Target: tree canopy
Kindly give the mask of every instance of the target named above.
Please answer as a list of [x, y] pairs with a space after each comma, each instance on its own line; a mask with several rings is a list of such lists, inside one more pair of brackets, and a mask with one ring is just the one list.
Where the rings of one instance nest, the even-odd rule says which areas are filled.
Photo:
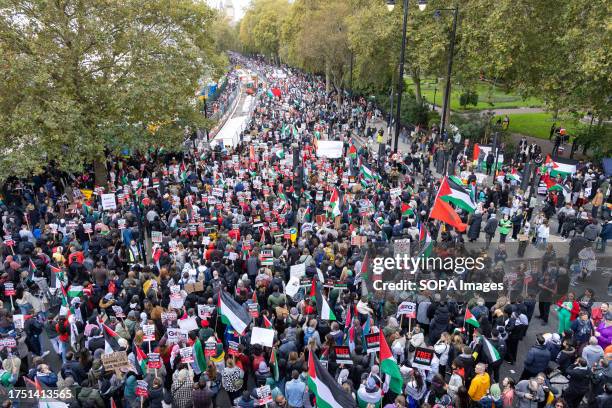
[[[44, 166], [51, 161], [61, 170], [80, 171], [85, 164], [104, 160], [106, 152], [155, 146], [176, 147], [183, 141], [185, 129], [206, 125], [197, 105], [195, 94], [199, 79], [203, 77], [219, 77], [227, 64], [227, 59], [216, 51], [210, 28], [216, 19], [215, 13], [202, 2], [191, 0], [128, 0], [120, 2], [104, 0], [36, 0], [0, 0], [0, 54], [4, 57], [0, 67], [0, 124], [0, 177], [21, 176], [43, 171]], [[154, 123], [158, 130], [152, 133], [146, 128]]]
[[[414, 2], [410, 2], [405, 69], [414, 82], [417, 101], [420, 100], [419, 85], [422, 78], [445, 76], [449, 49], [449, 36], [452, 25], [452, 11], [435, 12], [459, 5], [459, 12], [452, 83], [468, 91], [482, 78], [518, 91], [522, 96], [539, 96], [553, 109], [592, 111], [604, 119], [610, 116], [612, 28], [607, 18], [612, 12], [612, 3], [598, 0], [585, 3], [572, 0], [500, 0], [493, 3], [487, 0], [429, 0], [426, 11], [419, 11]], [[282, 61], [307, 71], [342, 78], [343, 85], [347, 86], [349, 62], [353, 58], [353, 89], [364, 92], [388, 92], [390, 86], [397, 81], [402, 22], [402, 2], [398, 1], [394, 11], [388, 12], [384, 0], [296, 0], [286, 7], [284, 0], [255, 0], [243, 19], [240, 38], [247, 51], [277, 57]], [[272, 21], [259, 39], [257, 30], [249, 28], [266, 21]]]

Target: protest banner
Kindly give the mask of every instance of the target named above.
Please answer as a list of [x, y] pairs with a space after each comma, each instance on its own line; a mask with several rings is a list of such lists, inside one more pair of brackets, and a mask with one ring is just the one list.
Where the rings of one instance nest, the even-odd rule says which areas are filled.
[[233, 341], [229, 341], [228, 346], [228, 354], [231, 355], [236, 356], [240, 354], [239, 348], [239, 344], [237, 342]]
[[216, 342], [211, 342], [207, 341], [205, 344], [205, 356], [210, 357], [214, 357], [216, 354]]
[[273, 347], [274, 335], [275, 331], [267, 328], [253, 327], [251, 337], [251, 345], [259, 344], [265, 347]]

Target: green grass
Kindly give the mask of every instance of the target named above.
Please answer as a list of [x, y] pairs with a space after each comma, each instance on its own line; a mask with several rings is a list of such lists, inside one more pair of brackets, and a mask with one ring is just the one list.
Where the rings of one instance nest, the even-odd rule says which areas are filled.
[[[572, 117], [561, 116], [555, 120], [551, 113], [522, 113], [518, 114], [512, 114], [508, 115], [510, 119], [509, 131], [513, 133], [518, 133], [538, 138], [545, 139], [549, 139], [550, 129], [553, 123], [556, 123], [556, 126], [565, 128], [570, 136], [574, 135], [581, 123]], [[492, 118], [492, 123], [495, 123], [500, 116]]]
[[[531, 97], [524, 100], [520, 95], [513, 93], [508, 93], [501, 87], [482, 82], [477, 84], [475, 89], [479, 98], [477, 106], [469, 105], [464, 109], [459, 103], [459, 98], [463, 90], [456, 87], [451, 90], [451, 109], [457, 111], [498, 109], [505, 108], [536, 107], [540, 107], [544, 105], [539, 99]], [[422, 96], [430, 103], [434, 103], [434, 95], [436, 105], [441, 106], [443, 95], [443, 81], [437, 81], [437, 85], [433, 79], [423, 79], [421, 85]], [[411, 79], [406, 79], [406, 86], [413, 90], [415, 88]]]

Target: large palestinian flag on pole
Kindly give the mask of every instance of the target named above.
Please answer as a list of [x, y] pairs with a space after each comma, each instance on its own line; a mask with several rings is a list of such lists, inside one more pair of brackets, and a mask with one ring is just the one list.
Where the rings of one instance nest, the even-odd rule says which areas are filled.
[[380, 357], [380, 372], [387, 375], [387, 380], [389, 385], [389, 389], [399, 395], [401, 395], [403, 391], [403, 378], [398, 365], [390, 350], [385, 337], [383, 331], [379, 331]]
[[[323, 296], [321, 292], [320, 286], [315, 284], [315, 294], [318, 316], [323, 320], [333, 321], [337, 320], [335, 315], [328, 302]], [[313, 278], [313, 284], [315, 281]]]
[[544, 165], [550, 168], [550, 175], [553, 177], [559, 176], [564, 177], [576, 173], [576, 162], [572, 160], [557, 158], [553, 160], [550, 155], [547, 155]]
[[314, 355], [311, 351], [309, 354], [308, 377], [308, 388], [316, 397], [316, 407], [321, 408], [356, 408], [356, 404], [352, 397], [343, 390], [338, 383]]
[[232, 298], [230, 294], [224, 291], [219, 292], [218, 307], [218, 311], [224, 324], [229, 325], [237, 332], [243, 336], [246, 329], [251, 322], [251, 318], [246, 310], [237, 302]]
[[465, 189], [463, 184], [459, 184], [454, 180], [446, 176], [441, 183], [438, 195], [443, 201], [451, 203], [458, 207], [470, 212], [474, 212], [476, 208], [476, 203], [469, 191]]

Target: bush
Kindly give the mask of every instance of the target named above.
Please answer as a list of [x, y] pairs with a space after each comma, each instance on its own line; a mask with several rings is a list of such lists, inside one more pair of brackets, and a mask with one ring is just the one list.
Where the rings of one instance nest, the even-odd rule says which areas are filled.
[[463, 140], [467, 138], [473, 141], [480, 141], [485, 136], [488, 125], [488, 120], [486, 115], [480, 115], [478, 112], [473, 114], [465, 115], [451, 115], [451, 123], [458, 128]]
[[[406, 124], [417, 125], [428, 125], [428, 115], [430, 112], [428, 106], [424, 104], [418, 104], [412, 91], [404, 93], [402, 97], [401, 114], [401, 122], [404, 126]], [[375, 96], [375, 100], [380, 109], [385, 113], [385, 118], [388, 117], [389, 108], [390, 104], [389, 95], [379, 95]], [[397, 99], [394, 99], [393, 116], [395, 116]]]
[[471, 105], [476, 106], [478, 103], [478, 93], [475, 91], [466, 91], [460, 95], [459, 101], [461, 106], [464, 108], [468, 105]]

